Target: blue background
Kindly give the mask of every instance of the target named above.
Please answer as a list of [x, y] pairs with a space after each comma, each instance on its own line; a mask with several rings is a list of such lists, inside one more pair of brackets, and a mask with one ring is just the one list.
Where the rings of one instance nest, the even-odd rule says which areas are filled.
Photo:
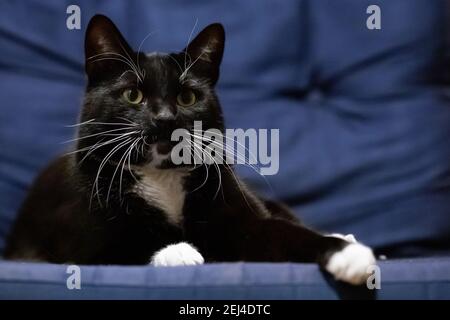
[[[1, 1], [0, 10], [0, 253], [4, 245], [4, 240], [27, 189], [40, 169], [68, 147], [60, 143], [74, 136], [73, 129], [64, 126], [76, 123], [85, 84], [83, 46], [85, 29], [90, 17], [96, 13], [108, 14], [135, 49], [150, 32], [155, 32], [143, 44], [144, 51], [178, 51], [183, 49], [197, 18], [198, 24], [194, 34], [209, 23], [220, 22], [226, 27], [227, 40], [218, 91], [229, 128], [280, 128], [280, 170], [277, 175], [266, 177], [271, 187], [253, 172], [239, 168], [241, 174], [249, 184], [266, 196], [286, 201], [307, 224], [328, 232], [354, 233], [363, 242], [378, 248], [389, 246], [399, 248], [403, 254], [426, 253], [426, 247], [448, 249], [450, 230], [450, 102], [448, 91], [448, 54], [447, 1], [410, 0], [374, 1], [359, 0], [209, 1], [156, 0], [150, 1], [30, 1]], [[82, 30], [67, 30], [66, 25], [66, 6], [77, 3], [81, 8]], [[371, 4], [379, 4], [382, 11], [382, 30], [368, 30], [366, 8]]]

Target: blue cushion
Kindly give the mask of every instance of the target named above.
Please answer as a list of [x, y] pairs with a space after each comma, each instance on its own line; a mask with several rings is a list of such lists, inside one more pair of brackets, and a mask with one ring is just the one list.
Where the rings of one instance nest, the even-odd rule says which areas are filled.
[[0, 262], [0, 299], [450, 299], [450, 257], [445, 258], [396, 260], [381, 262], [381, 288], [377, 290], [369, 290], [364, 287], [355, 287], [334, 281], [324, 276], [315, 264], [249, 264], [243, 263], [180, 267], [166, 267], [156, 268], [147, 266], [141, 267], [107, 266], [81, 266], [81, 290], [68, 290], [67, 285], [67, 266], [61, 265], [6, 262]]
[[377, 0], [382, 12], [382, 30], [368, 30], [365, 25], [369, 0], [239, 1], [183, 1], [78, 1], [82, 14], [82, 30], [65, 29], [66, 3], [53, 1], [4, 2], [0, 3], [0, 80], [1, 84], [0, 145], [0, 253], [4, 246], [4, 240], [26, 191], [35, 175], [49, 160], [67, 147], [59, 142], [72, 138], [73, 130], [64, 126], [76, 122], [84, 86], [83, 63], [83, 45], [85, 26], [94, 13], [109, 14], [136, 49], [148, 32], [155, 32], [142, 46], [145, 51], [170, 51], [183, 49], [197, 18], [198, 25], [195, 31], [214, 21], [223, 22], [227, 32], [227, 42], [218, 91], [225, 111], [228, 126], [234, 128], [280, 128], [280, 173], [265, 179], [245, 170], [239, 170], [247, 181], [263, 194], [287, 201], [308, 224], [327, 231], [354, 233], [366, 243], [378, 247], [425, 241], [443, 241], [450, 233], [450, 117], [449, 98], [440, 82], [445, 52], [445, 1], [409, 0]]

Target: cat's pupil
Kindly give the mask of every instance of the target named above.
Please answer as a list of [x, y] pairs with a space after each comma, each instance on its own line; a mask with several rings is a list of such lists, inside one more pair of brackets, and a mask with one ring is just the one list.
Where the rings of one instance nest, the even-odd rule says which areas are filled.
[[185, 104], [190, 104], [194, 102], [195, 100], [195, 96], [193, 92], [185, 89], [181, 91], [180, 96], [181, 101]]
[[129, 99], [132, 101], [136, 101], [138, 99], [139, 95], [138, 91], [135, 89], [131, 89], [129, 92]]
[[188, 91], [184, 90], [181, 93], [181, 100], [186, 103], [188, 103], [190, 99], [190, 96]]

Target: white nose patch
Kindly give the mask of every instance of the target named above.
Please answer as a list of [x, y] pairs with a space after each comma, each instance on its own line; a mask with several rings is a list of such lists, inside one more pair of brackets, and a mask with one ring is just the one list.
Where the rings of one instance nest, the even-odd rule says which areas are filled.
[[166, 247], [155, 253], [151, 259], [151, 264], [154, 266], [169, 266], [192, 265], [198, 265], [204, 263], [204, 259], [200, 253], [191, 245], [182, 241], [181, 243], [170, 245]]

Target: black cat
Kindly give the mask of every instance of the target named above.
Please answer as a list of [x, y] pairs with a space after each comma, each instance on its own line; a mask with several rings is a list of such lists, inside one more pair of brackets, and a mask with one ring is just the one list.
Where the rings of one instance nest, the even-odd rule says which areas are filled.
[[367, 277], [366, 268], [376, 262], [370, 248], [356, 242], [352, 236], [333, 235], [325, 236], [304, 227], [282, 204], [263, 200], [243, 186], [226, 163], [215, 166], [174, 165], [170, 158], [175, 142], [171, 140], [171, 132], [182, 127], [192, 133], [194, 121], [201, 121], [204, 129], [216, 128], [223, 131], [224, 125], [220, 104], [214, 92], [224, 47], [224, 30], [220, 24], [208, 25], [181, 53], [167, 54], [145, 54], [133, 51], [113, 23], [106, 17], [97, 14], [89, 23], [86, 34], [85, 50], [88, 81], [75, 151], [60, 157], [41, 173], [30, 190], [8, 241], [5, 255], [6, 259], [47, 261], [56, 263], [184, 265], [228, 261], [316, 262], [339, 279], [355, 284], [363, 283]]

